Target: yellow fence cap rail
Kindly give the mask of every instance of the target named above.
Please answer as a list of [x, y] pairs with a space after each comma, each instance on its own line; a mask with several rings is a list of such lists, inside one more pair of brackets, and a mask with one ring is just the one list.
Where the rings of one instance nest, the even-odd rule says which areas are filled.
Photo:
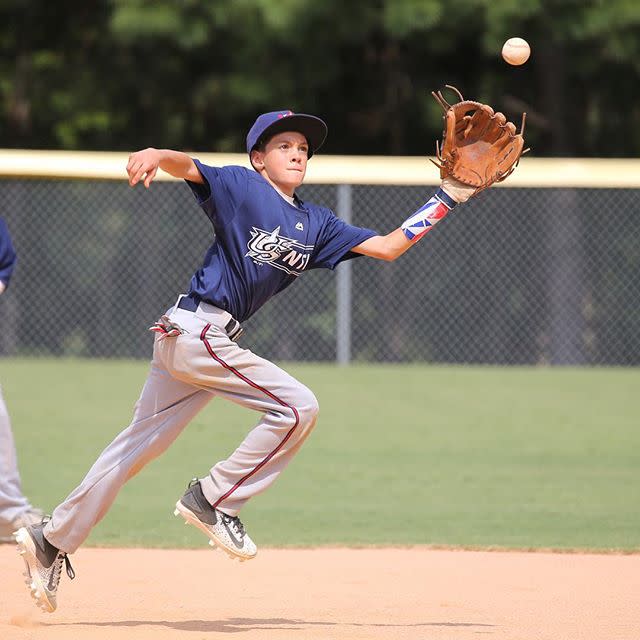
[[[602, 188], [640, 188], [640, 159], [614, 159], [538, 158], [525, 156], [513, 175], [500, 186], [513, 187]], [[309, 162], [306, 183], [318, 184], [430, 185], [439, 184], [439, 171], [425, 157], [411, 156], [337, 156], [318, 154]], [[126, 180], [127, 152], [85, 152], [24, 150], [0, 149], [0, 177]], [[246, 154], [228, 154], [187, 152], [205, 163], [215, 166], [234, 165], [250, 166]], [[169, 180], [174, 179], [160, 170], [156, 179]]]

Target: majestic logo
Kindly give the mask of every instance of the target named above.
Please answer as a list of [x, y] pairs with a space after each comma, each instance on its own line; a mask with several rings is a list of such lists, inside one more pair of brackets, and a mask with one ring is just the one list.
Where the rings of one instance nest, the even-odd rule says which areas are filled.
[[296, 229], [300, 231], [303, 231], [304, 229], [303, 223], [302, 222], [298, 222], [296, 225]]
[[253, 227], [251, 233], [251, 238], [247, 245], [248, 251], [246, 255], [258, 263], [268, 264], [291, 275], [297, 276], [307, 267], [314, 246], [303, 245], [295, 240], [284, 236], [280, 236], [280, 226], [270, 232]]

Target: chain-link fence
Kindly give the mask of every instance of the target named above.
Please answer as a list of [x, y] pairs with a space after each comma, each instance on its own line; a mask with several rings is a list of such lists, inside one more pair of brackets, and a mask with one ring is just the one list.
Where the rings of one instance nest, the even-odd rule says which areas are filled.
[[[632, 189], [500, 188], [489, 190], [455, 212], [405, 255], [391, 264], [363, 257], [338, 267], [336, 274], [321, 270], [306, 274], [245, 324], [244, 345], [269, 359], [319, 361], [331, 360], [507, 364], [640, 365], [640, 192]], [[129, 188], [125, 181], [10, 179], [0, 181], [0, 213], [9, 225], [19, 257], [11, 286], [0, 300], [0, 354], [11, 355], [149, 358], [153, 335], [145, 331], [187, 286], [212, 238], [212, 227], [182, 182], [156, 182], [149, 191]], [[353, 223], [388, 233], [430, 196], [433, 187], [309, 185], [299, 191], [302, 197], [348, 213]]]

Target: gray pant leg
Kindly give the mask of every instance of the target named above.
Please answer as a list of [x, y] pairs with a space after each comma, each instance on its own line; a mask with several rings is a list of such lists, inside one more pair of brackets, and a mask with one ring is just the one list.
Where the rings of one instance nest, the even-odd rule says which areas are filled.
[[159, 355], [169, 372], [176, 378], [212, 391], [217, 395], [240, 405], [262, 413], [259, 422], [229, 458], [216, 464], [201, 482], [203, 492], [208, 501], [229, 515], [236, 515], [248, 499], [268, 488], [293, 458], [315, 425], [318, 414], [318, 404], [314, 395], [308, 388], [274, 364], [231, 341], [219, 327], [212, 326], [202, 335], [206, 325], [195, 316], [178, 310], [170, 317], [188, 332], [173, 340], [165, 340], [159, 348]]
[[0, 388], [0, 522], [10, 522], [32, 507], [22, 492], [21, 483], [17, 463], [15, 444], [8, 413]]
[[[219, 396], [229, 399], [245, 407], [264, 412], [256, 425], [229, 458], [217, 463], [201, 482], [204, 494], [211, 503], [229, 515], [236, 515], [250, 498], [268, 489], [300, 449], [316, 424], [319, 410], [316, 398], [309, 389], [268, 360], [260, 367], [252, 366], [252, 373], [250, 393], [245, 390], [232, 394], [222, 391], [217, 392]], [[239, 385], [248, 387], [242, 378]]]
[[91, 530], [104, 516], [124, 484], [148, 463], [165, 451], [195, 415], [213, 398], [213, 394], [172, 378], [154, 357], [151, 370], [136, 406], [131, 424], [104, 450], [79, 486], [55, 510], [44, 531], [46, 538], [55, 546], [68, 553], [73, 553], [88, 536]]

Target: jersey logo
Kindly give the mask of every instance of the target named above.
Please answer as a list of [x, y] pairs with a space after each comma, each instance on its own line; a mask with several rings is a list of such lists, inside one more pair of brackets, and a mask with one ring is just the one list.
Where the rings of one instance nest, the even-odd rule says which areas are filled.
[[284, 236], [280, 236], [280, 226], [270, 232], [253, 227], [251, 233], [251, 238], [247, 245], [248, 251], [245, 257], [251, 257], [256, 263], [269, 264], [273, 267], [283, 271], [290, 275], [297, 276], [308, 266], [314, 246], [303, 245], [295, 240]]
[[298, 222], [296, 225], [296, 229], [300, 231], [303, 231], [304, 229], [303, 223], [302, 222]]

